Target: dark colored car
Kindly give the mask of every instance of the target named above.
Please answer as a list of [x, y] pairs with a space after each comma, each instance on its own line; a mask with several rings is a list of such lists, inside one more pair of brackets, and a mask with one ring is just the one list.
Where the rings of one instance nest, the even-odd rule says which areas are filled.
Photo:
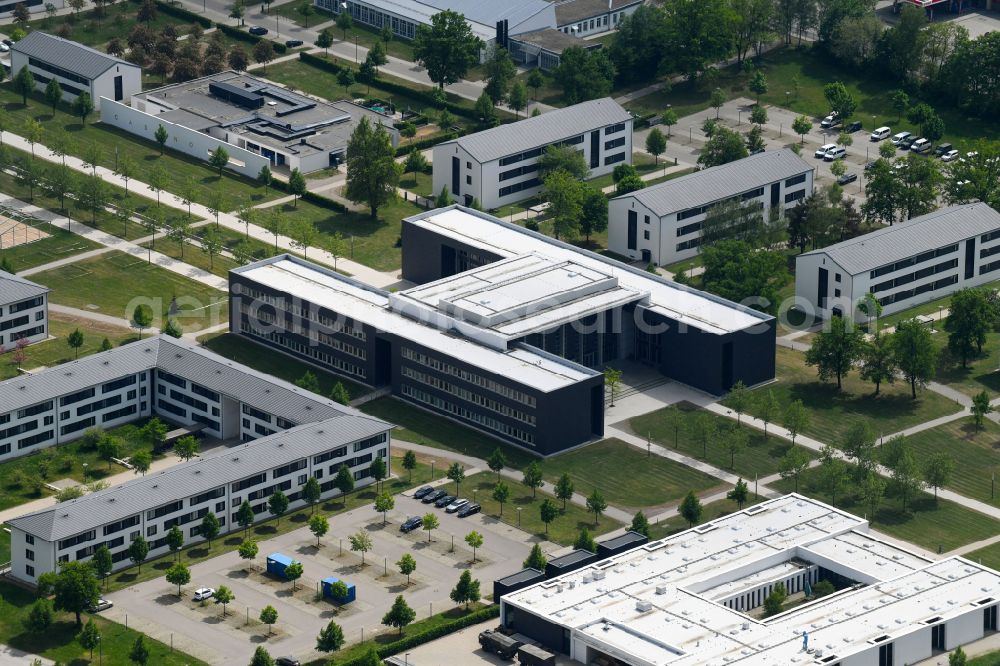
[[261, 26], [251, 26], [248, 31], [250, 34], [260, 36], [268, 34], [268, 29]]
[[481, 508], [479, 504], [474, 503], [470, 503], [460, 509], [457, 513], [457, 517], [463, 518], [474, 514], [480, 512]]
[[934, 150], [934, 154], [939, 157], [945, 154], [954, 149], [954, 146], [950, 143], [942, 143], [937, 146]]
[[868, 162], [867, 162], [864, 167], [864, 171], [867, 172], [874, 168], [875, 164], [876, 164], [877, 160], [872, 160]]
[[434, 492], [433, 487], [428, 486], [424, 486], [415, 491], [413, 497], [416, 499], [421, 499], [430, 493]]
[[844, 132], [851, 133], [859, 131], [862, 129], [862, 121], [855, 121], [846, 126]]
[[446, 495], [442, 496], [435, 501], [434, 504], [436, 507], [441, 508], [446, 507], [457, 499], [457, 496]]
[[8, 47], [13, 46], [13, 41], [8, 38], [3, 38], [2, 43], [8, 46]]
[[286, 656], [275, 658], [275, 666], [301, 666], [300, 661], [292, 657]]
[[908, 150], [911, 146], [919, 137], [912, 135], [905, 138], [899, 143], [897, 147], [902, 150]]
[[857, 181], [858, 177], [856, 173], [847, 173], [837, 178], [837, 184], [843, 186]]
[[292, 39], [290, 40], [286, 40], [285, 43], [286, 47], [291, 48], [299, 47], [303, 45], [303, 41], [296, 39]]
[[400, 525], [400, 531], [406, 533], [422, 526], [423, 520], [421, 516], [409, 517], [405, 522]]
[[437, 490], [430, 493], [423, 497], [421, 501], [426, 504], [435, 503], [439, 499], [447, 496], [447, 492], [443, 490]]

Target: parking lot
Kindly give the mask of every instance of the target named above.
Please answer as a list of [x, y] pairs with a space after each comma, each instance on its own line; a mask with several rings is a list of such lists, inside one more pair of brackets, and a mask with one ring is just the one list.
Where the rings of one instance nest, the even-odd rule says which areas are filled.
[[[385, 526], [372, 506], [330, 516], [330, 530], [318, 549], [315, 538], [306, 527], [261, 543], [255, 571], [249, 573], [235, 551], [191, 567], [192, 579], [179, 600], [174, 587], [161, 578], [141, 583], [108, 595], [116, 606], [104, 614], [129, 625], [214, 664], [247, 663], [257, 644], [265, 644], [273, 656], [291, 654], [304, 661], [321, 655], [315, 651], [315, 637], [330, 619], [341, 625], [349, 643], [385, 630], [380, 620], [398, 594], [403, 594], [420, 619], [453, 606], [448, 594], [473, 557], [463, 537], [474, 529], [485, 536], [472, 572], [480, 581], [483, 598], [492, 594], [492, 580], [517, 570], [536, 538], [480, 513], [463, 519], [400, 494]], [[293, 593], [291, 583], [262, 574], [266, 555], [278, 551], [303, 563], [304, 573]], [[341, 608], [331, 602], [315, 599], [319, 581], [331, 575], [356, 585], [358, 600]], [[199, 604], [191, 600], [196, 588], [227, 586], [236, 594], [226, 619], [221, 618], [221, 608], [213, 603]], [[441, 526], [433, 531], [430, 544], [425, 529], [401, 535], [398, 527], [407, 517], [430, 512], [437, 514]], [[375, 545], [362, 566], [360, 554], [350, 551], [349, 535], [365, 528]], [[415, 558], [418, 566], [409, 586], [394, 564], [406, 552]], [[272, 635], [255, 619], [267, 604], [276, 607], [279, 616]], [[551, 544], [542, 544], [546, 552], [557, 548]]]

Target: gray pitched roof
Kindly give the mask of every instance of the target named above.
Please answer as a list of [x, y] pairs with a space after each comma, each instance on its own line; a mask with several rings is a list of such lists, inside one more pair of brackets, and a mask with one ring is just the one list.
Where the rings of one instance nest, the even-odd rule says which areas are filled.
[[33, 31], [12, 46], [13, 50], [81, 75], [89, 79], [95, 78], [113, 66], [120, 65], [135, 68], [139, 66], [81, 44], [40, 31]]
[[979, 202], [969, 204], [947, 207], [905, 222], [882, 228], [867, 234], [800, 255], [805, 256], [825, 254], [851, 274], [857, 274], [931, 250], [954, 244], [965, 239], [1000, 229], [1000, 213], [984, 203]]
[[618, 198], [633, 197], [660, 217], [691, 208], [707, 205], [779, 180], [812, 171], [814, 167], [787, 148], [774, 151], [767, 151], [732, 162], [693, 173], [624, 195]]
[[393, 426], [371, 417], [344, 415], [339, 418], [301, 426], [264, 437], [233, 448], [224, 448], [195, 459], [96, 493], [91, 494], [9, 520], [8, 524], [42, 539], [54, 541], [70, 537], [175, 500], [192, 496], [254, 475], [274, 467], [280, 462], [289, 462], [324, 452], [341, 445], [374, 436]]
[[11, 273], [0, 271], [0, 305], [19, 302], [49, 292], [48, 288]]
[[503, 125], [453, 140], [480, 162], [489, 161], [563, 140], [600, 127], [630, 120], [632, 116], [611, 98], [602, 98], [581, 103], [509, 124]]

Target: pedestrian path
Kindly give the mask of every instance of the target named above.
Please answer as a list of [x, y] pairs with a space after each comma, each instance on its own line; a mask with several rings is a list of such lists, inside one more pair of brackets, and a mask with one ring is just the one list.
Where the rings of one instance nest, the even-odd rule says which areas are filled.
[[[131, 329], [131, 324], [127, 319], [114, 317], [109, 315], [82, 309], [67, 306], [55, 303], [49, 303], [48, 308], [50, 313], [55, 313], [77, 318], [87, 319], [102, 324]], [[160, 329], [150, 326], [143, 329], [144, 335], [156, 335], [160, 333]], [[201, 335], [205, 331], [198, 331], [196, 335]]]

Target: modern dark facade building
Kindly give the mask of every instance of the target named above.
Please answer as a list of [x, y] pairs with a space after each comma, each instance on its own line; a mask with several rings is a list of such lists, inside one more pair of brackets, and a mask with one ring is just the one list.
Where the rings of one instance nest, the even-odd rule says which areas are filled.
[[750, 386], [774, 377], [774, 320], [769, 316], [687, 288], [463, 207], [453, 206], [403, 220], [403, 278], [419, 286], [395, 293], [377, 289], [286, 254], [231, 271], [231, 330], [368, 385], [388, 388], [395, 396], [543, 456], [602, 437], [605, 396], [602, 368], [618, 359], [633, 358], [661, 368], [665, 374], [714, 394], [724, 393], [739, 379]]

